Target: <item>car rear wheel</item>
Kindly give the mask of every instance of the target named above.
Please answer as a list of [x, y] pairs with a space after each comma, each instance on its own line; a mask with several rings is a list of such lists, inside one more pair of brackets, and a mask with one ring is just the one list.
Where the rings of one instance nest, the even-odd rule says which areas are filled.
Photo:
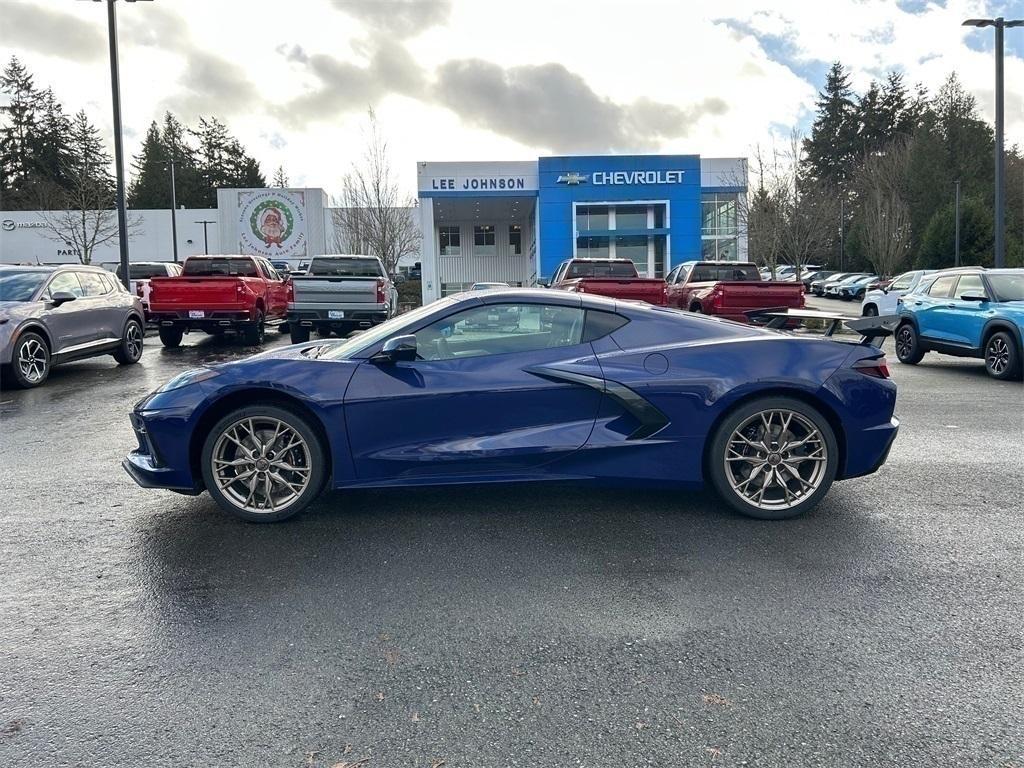
[[231, 412], [215, 424], [205, 439], [201, 457], [202, 472], [207, 490], [223, 509], [242, 519], [257, 522], [276, 522], [293, 516], [309, 506], [321, 492], [327, 475], [325, 450], [315, 430], [305, 418], [290, 410], [275, 406], [254, 405]]
[[38, 386], [45, 382], [49, 374], [51, 365], [49, 348], [42, 336], [33, 332], [25, 332], [18, 339], [12, 351], [12, 362], [10, 366], [13, 381], [20, 388], [30, 388]]
[[142, 355], [144, 340], [144, 333], [141, 324], [134, 318], [127, 321], [120, 345], [112, 355], [118, 364], [125, 365], [137, 363]]
[[784, 397], [767, 397], [746, 403], [728, 415], [715, 432], [707, 460], [710, 479], [720, 495], [735, 510], [749, 517], [775, 520], [795, 517], [815, 507], [831, 486], [837, 472], [839, 452], [834, 432], [820, 412], [802, 401]]
[[1022, 360], [1020, 350], [1013, 336], [1005, 331], [998, 331], [991, 336], [986, 343], [985, 350], [985, 363], [988, 374], [994, 378], [1001, 380], [1015, 380], [1021, 377]]
[[290, 328], [290, 336], [292, 344], [304, 343], [309, 341], [310, 335], [310, 329], [296, 324]]
[[259, 345], [263, 343], [265, 336], [265, 329], [264, 316], [262, 312], [258, 312], [254, 321], [247, 326], [243, 332], [243, 338], [245, 344], [252, 345]]
[[911, 323], [905, 323], [896, 331], [895, 344], [897, 357], [901, 363], [912, 365], [919, 363], [923, 359], [924, 353], [916, 329]]
[[869, 304], [863, 308], [862, 315], [866, 317], [874, 317], [878, 316], [878, 311], [877, 307], [873, 304]]
[[181, 328], [169, 327], [161, 327], [159, 330], [159, 337], [163, 346], [167, 348], [176, 348], [180, 346], [183, 338], [183, 331]]

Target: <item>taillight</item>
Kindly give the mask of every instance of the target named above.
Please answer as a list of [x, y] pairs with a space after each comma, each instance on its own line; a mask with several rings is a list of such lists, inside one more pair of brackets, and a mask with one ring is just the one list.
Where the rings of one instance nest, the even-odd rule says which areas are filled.
[[863, 359], [858, 361], [853, 364], [854, 369], [863, 374], [877, 378], [886, 379], [890, 378], [891, 374], [885, 357], [880, 357], [871, 359]]
[[382, 279], [378, 279], [376, 283], [377, 291], [376, 303], [381, 304], [386, 303], [385, 292], [385, 281]]

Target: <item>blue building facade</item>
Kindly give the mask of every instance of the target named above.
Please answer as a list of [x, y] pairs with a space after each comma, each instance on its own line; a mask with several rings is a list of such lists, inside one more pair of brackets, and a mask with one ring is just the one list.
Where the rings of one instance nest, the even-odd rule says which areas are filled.
[[418, 168], [420, 217], [423, 236], [422, 259], [425, 301], [462, 290], [479, 281], [532, 285], [550, 278], [563, 260], [574, 257], [631, 259], [644, 276], [661, 277], [681, 262], [698, 259], [745, 260], [747, 243], [738, 216], [746, 190], [746, 162], [738, 158], [703, 158], [698, 155], [604, 155], [543, 157], [534, 162], [496, 163], [420, 163]]

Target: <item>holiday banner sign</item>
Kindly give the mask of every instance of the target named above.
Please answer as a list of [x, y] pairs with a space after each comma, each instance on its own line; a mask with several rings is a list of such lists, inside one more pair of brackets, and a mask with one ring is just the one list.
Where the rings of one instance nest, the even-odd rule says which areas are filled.
[[303, 257], [307, 255], [307, 241], [304, 192], [274, 188], [270, 189], [239, 191], [238, 196], [238, 220], [239, 252], [243, 254], [256, 254], [271, 258]]

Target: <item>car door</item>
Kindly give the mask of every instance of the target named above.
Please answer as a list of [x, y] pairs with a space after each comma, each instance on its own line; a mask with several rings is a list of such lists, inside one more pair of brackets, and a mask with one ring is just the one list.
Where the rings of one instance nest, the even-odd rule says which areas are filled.
[[958, 278], [958, 275], [944, 275], [934, 280], [925, 292], [909, 295], [904, 303], [913, 311], [921, 335], [928, 338], [943, 341], [949, 341], [944, 330], [945, 324], [941, 315], [941, 311], [951, 306], [951, 294]]
[[77, 274], [84, 291], [84, 298], [76, 302], [78, 306], [77, 310], [82, 323], [89, 326], [89, 331], [92, 340], [101, 341], [120, 338], [123, 313], [113, 300], [113, 284], [106, 281], [103, 275], [95, 271], [80, 270]]
[[682, 264], [671, 270], [665, 279], [666, 283], [666, 305], [672, 307], [678, 307], [678, 300], [679, 290], [676, 286], [680, 272], [682, 271]]
[[870, 292], [872, 297], [876, 304], [880, 315], [886, 315], [895, 314], [897, 307], [897, 300], [907, 294], [913, 286], [919, 273], [909, 272], [895, 278], [887, 290], [880, 289]]
[[962, 296], [988, 296], [980, 274], [966, 274], [960, 276], [947, 302], [936, 308], [936, 324], [942, 338], [952, 343], [980, 348], [983, 328], [990, 314], [990, 305], [988, 301], [963, 301]]
[[[42, 317], [54, 346], [53, 352], [57, 354], [75, 346], [87, 343], [93, 339], [90, 327], [81, 321], [81, 302], [85, 301], [83, 288], [76, 273], [72, 271], [62, 271], [53, 276], [40, 296], [47, 304], [42, 313]], [[59, 293], [71, 293], [77, 299], [55, 306], [49, 303], [53, 295]]]
[[277, 271], [269, 261], [260, 259], [260, 263], [267, 282], [267, 317], [276, 317], [285, 314], [287, 307], [287, 287], [283, 279]]
[[[381, 364], [370, 360], [357, 367], [345, 394], [345, 416], [355, 473], [366, 481], [402, 477], [450, 477], [487, 474], [501, 477], [545, 472], [541, 467], [574, 452], [584, 444], [592, 431], [602, 395], [589, 385], [571, 382], [573, 373], [600, 377], [600, 369], [590, 343], [582, 342], [584, 311], [578, 304], [514, 302], [482, 303], [435, 321], [415, 332], [419, 360]], [[553, 371], [568, 372], [558, 379]]]

